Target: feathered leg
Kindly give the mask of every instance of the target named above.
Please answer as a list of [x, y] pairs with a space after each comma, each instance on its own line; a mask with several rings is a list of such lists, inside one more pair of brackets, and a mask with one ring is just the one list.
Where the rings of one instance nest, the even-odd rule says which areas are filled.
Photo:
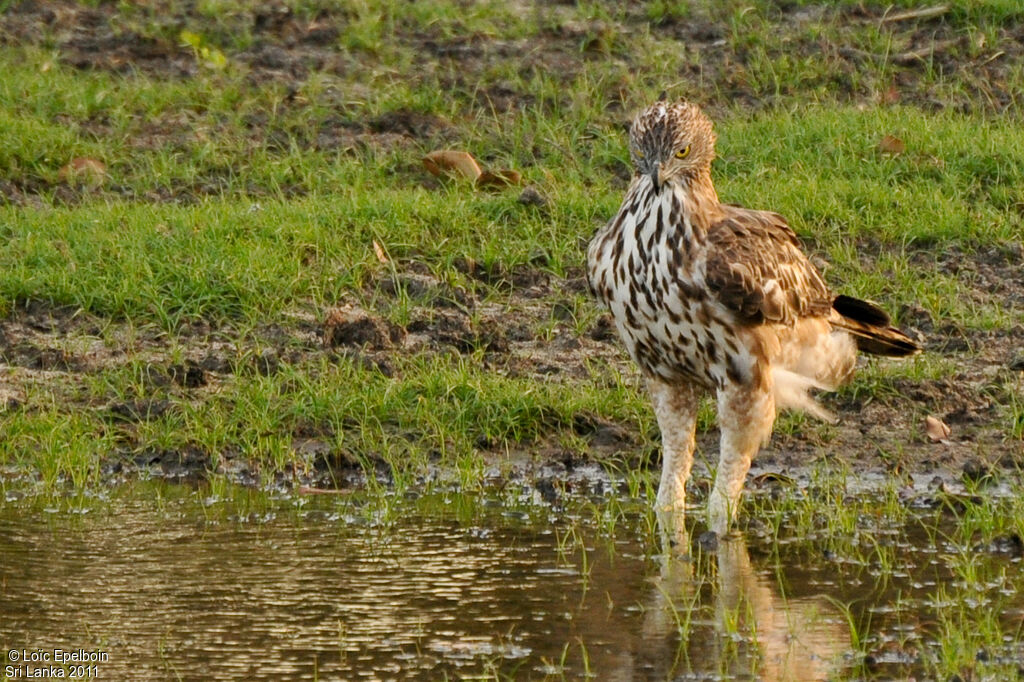
[[753, 457], [761, 446], [770, 437], [776, 413], [770, 374], [766, 371], [760, 380], [744, 386], [733, 386], [727, 385], [718, 392], [718, 411], [721, 434], [719, 464], [714, 485], [708, 501], [708, 524], [710, 529], [721, 537], [728, 532], [731, 522], [736, 514], [744, 482]]
[[656, 506], [659, 514], [683, 513], [685, 505], [685, 485], [690, 475], [695, 444], [695, 431], [698, 407], [698, 390], [691, 384], [669, 384], [656, 379], [649, 379], [648, 384], [662, 438], [662, 468]]

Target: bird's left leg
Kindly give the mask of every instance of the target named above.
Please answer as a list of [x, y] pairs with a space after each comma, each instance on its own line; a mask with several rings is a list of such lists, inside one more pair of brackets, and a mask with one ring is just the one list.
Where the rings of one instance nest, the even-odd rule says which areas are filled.
[[710, 530], [722, 537], [728, 532], [731, 522], [736, 514], [744, 482], [752, 460], [761, 446], [770, 437], [776, 413], [770, 373], [765, 371], [759, 378], [745, 385], [727, 385], [718, 391], [718, 412], [721, 435], [719, 463], [714, 485], [708, 501], [708, 522]]

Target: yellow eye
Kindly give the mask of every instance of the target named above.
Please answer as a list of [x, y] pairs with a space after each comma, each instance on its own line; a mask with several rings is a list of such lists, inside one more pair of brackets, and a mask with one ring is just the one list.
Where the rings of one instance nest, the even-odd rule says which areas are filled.
[[674, 156], [679, 159], [684, 159], [689, 155], [690, 151], [690, 145], [687, 145], [686, 147], [678, 151]]

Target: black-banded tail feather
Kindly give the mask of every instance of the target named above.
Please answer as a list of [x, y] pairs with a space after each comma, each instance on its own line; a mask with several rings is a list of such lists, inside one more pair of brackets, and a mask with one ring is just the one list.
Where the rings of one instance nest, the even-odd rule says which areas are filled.
[[832, 326], [844, 329], [854, 337], [858, 350], [870, 354], [893, 357], [904, 357], [916, 354], [922, 350], [921, 346], [903, 332], [891, 324], [891, 320], [886, 312], [872, 303], [844, 295], [838, 295], [833, 302], [833, 314], [830, 320]]

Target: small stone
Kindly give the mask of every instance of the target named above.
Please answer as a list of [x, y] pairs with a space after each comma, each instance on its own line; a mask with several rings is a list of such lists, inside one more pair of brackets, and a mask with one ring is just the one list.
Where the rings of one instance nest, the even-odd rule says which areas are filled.
[[991, 471], [989, 467], [979, 459], [974, 458], [966, 461], [963, 465], [962, 471], [964, 480], [973, 481], [978, 481], [991, 475]]
[[549, 504], [552, 504], [556, 502], [558, 497], [558, 492], [551, 478], [542, 478], [536, 481], [536, 488], [543, 500]]
[[519, 203], [526, 205], [531, 205], [539, 208], [544, 207], [548, 204], [548, 200], [533, 186], [528, 186], [523, 189], [518, 198]]

